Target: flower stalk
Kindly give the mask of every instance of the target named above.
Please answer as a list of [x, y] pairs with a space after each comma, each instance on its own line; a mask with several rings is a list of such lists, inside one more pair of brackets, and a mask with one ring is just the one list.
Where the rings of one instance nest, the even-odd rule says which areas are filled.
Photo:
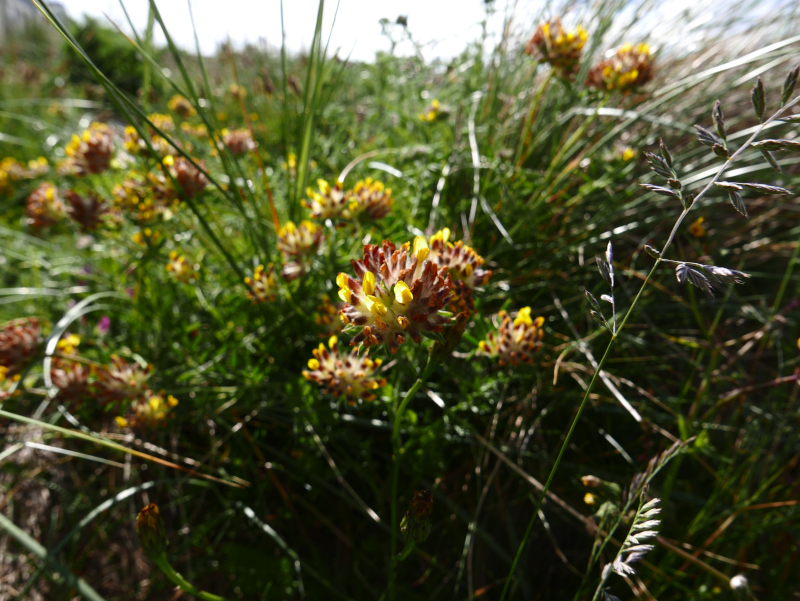
[[396, 571], [398, 562], [397, 551], [397, 534], [399, 528], [397, 506], [397, 495], [401, 455], [403, 451], [400, 442], [400, 431], [403, 413], [411, 401], [436, 368], [437, 364], [433, 358], [433, 354], [429, 353], [426, 365], [419, 377], [407, 392], [394, 414], [392, 435], [393, 461], [393, 466], [391, 486], [391, 517], [390, 522], [391, 536], [389, 572], [389, 600], [394, 601], [396, 597]]

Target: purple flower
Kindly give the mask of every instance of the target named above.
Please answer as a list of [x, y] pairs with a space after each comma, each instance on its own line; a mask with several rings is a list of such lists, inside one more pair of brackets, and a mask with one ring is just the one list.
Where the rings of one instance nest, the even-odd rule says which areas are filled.
[[100, 319], [96, 327], [98, 335], [103, 336], [109, 331], [111, 323], [110, 319], [107, 315], [103, 315]]

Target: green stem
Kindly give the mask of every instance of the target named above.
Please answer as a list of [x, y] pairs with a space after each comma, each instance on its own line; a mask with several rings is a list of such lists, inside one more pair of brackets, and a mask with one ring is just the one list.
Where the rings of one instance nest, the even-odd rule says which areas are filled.
[[403, 412], [435, 368], [435, 364], [432, 360], [432, 354], [429, 354], [425, 368], [418, 378], [406, 394], [395, 413], [394, 418], [392, 437], [393, 457], [393, 466], [391, 486], [391, 513], [390, 524], [391, 538], [389, 572], [389, 601], [394, 601], [396, 597], [397, 537], [398, 524], [397, 517], [397, 493], [401, 453], [400, 438], [400, 431]]
[[165, 552], [153, 559], [154, 562], [165, 575], [176, 585], [182, 590], [196, 597], [205, 601], [227, 601], [225, 598], [214, 594], [199, 590], [190, 583], [180, 574], [173, 569], [167, 558]]

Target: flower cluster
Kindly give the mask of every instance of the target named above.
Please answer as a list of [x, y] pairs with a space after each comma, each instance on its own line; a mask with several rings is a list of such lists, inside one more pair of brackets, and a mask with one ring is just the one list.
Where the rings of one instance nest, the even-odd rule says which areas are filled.
[[43, 181], [28, 197], [26, 203], [26, 213], [29, 225], [35, 229], [40, 230], [53, 225], [62, 220], [67, 214], [67, 210], [60, 193], [52, 184]]
[[[17, 383], [21, 377], [21, 374], [9, 375], [9, 369], [1, 364], [0, 367], [0, 402], [1, 402], [11, 397], [16, 388]], [[19, 390], [15, 392], [19, 395]]]
[[99, 225], [104, 214], [108, 213], [108, 208], [104, 201], [100, 200], [96, 194], [90, 192], [87, 197], [82, 196], [71, 190], [68, 190], [65, 195], [68, 206], [66, 210], [68, 215], [77, 223], [83, 232], [89, 232], [95, 230]]
[[430, 240], [430, 250], [429, 259], [435, 262], [439, 267], [444, 268], [451, 277], [453, 294], [453, 308], [456, 312], [465, 311], [473, 312], [475, 308], [472, 292], [475, 288], [487, 284], [492, 272], [483, 269], [484, 259], [472, 248], [459, 241], [454, 243], [448, 242], [452, 232], [448, 228], [444, 228], [433, 235]]
[[133, 234], [132, 241], [136, 244], [143, 247], [151, 246], [155, 245], [160, 237], [159, 231], [154, 231], [149, 228], [143, 228], [142, 230]]
[[348, 207], [348, 200], [342, 188], [342, 183], [337, 181], [333, 187], [325, 180], [321, 179], [317, 181], [319, 192], [314, 191], [310, 186], [307, 191], [310, 200], [303, 200], [303, 206], [309, 210], [312, 218], [324, 220], [325, 219], [337, 219], [342, 216], [343, 211]]
[[23, 179], [31, 179], [40, 176], [49, 172], [50, 167], [46, 158], [42, 157], [29, 161], [27, 167], [12, 157], [6, 157], [0, 161], [0, 194], [7, 193], [12, 189], [11, 182]]
[[445, 119], [449, 115], [449, 111], [441, 105], [440, 101], [436, 99], [433, 99], [430, 104], [423, 112], [419, 114], [419, 119], [424, 122], [429, 123]]
[[51, 370], [51, 379], [55, 387], [58, 388], [58, 394], [60, 399], [66, 402], [82, 400], [89, 394], [89, 378], [91, 374], [91, 369], [87, 366], [79, 362], [57, 357], [53, 359]]
[[0, 328], [0, 365], [3, 369], [3, 375], [4, 379], [21, 372], [25, 366], [33, 357], [42, 341], [41, 325], [37, 318], [23, 318], [8, 322]]
[[587, 76], [586, 85], [600, 90], [616, 91], [626, 94], [645, 85], [652, 80], [653, 76], [652, 58], [649, 44], [641, 43], [634, 46], [628, 42], [617, 50], [614, 55], [594, 65]]
[[222, 142], [227, 149], [235, 156], [243, 155], [255, 149], [256, 144], [249, 130], [245, 129], [238, 129], [231, 131], [224, 129], [222, 132]]
[[367, 178], [357, 182], [351, 191], [346, 194], [348, 203], [347, 208], [343, 213], [345, 217], [351, 219], [363, 215], [370, 219], [375, 220], [385, 217], [391, 210], [393, 205], [392, 190], [386, 188], [382, 182], [376, 181], [371, 178]]
[[181, 95], [174, 95], [168, 102], [168, 108], [173, 112], [185, 119], [190, 118], [196, 115], [196, 110], [189, 101], [188, 99]]
[[131, 219], [138, 222], [148, 222], [169, 217], [179, 202], [169, 183], [163, 175], [150, 172], [144, 173], [130, 172], [128, 177], [113, 189], [114, 201], [118, 208], [126, 212]]
[[348, 355], [340, 351], [337, 336], [332, 336], [329, 340], [327, 349], [324, 344], [320, 344], [318, 348], [313, 350], [313, 358], [308, 361], [309, 370], [303, 371], [303, 376], [308, 380], [316, 382], [323, 387], [324, 392], [347, 400], [351, 405], [355, 405], [359, 399], [372, 402], [376, 397], [374, 391], [386, 385], [386, 379], [374, 375], [382, 363], [380, 359], [372, 360], [367, 355], [359, 356], [357, 350], [353, 349]]
[[391, 241], [384, 240], [382, 246], [365, 245], [363, 260], [351, 261], [356, 278], [341, 272], [336, 279], [340, 297], [347, 305], [339, 312], [344, 323], [362, 329], [352, 340], [352, 345], [376, 346], [385, 343], [393, 354], [409, 335], [415, 343], [420, 341], [422, 332], [439, 332], [450, 321], [439, 313], [451, 299], [452, 282], [446, 268], [441, 268], [433, 261], [428, 259], [430, 250], [425, 239], [419, 235], [414, 241], [412, 248], [407, 244], [398, 249]]
[[103, 123], [93, 122], [80, 136], [74, 135], [65, 149], [67, 157], [64, 169], [80, 177], [90, 174], [99, 174], [109, 169], [113, 154], [112, 133], [109, 127]]
[[321, 228], [309, 221], [304, 220], [297, 226], [289, 220], [278, 232], [278, 248], [286, 261], [283, 267], [281, 274], [284, 278], [290, 281], [305, 274], [308, 268], [308, 260], [317, 250], [323, 239], [323, 233]]
[[128, 427], [134, 430], [150, 430], [165, 424], [167, 418], [172, 417], [171, 410], [178, 405], [178, 401], [173, 395], [168, 395], [165, 400], [163, 391], [158, 394], [149, 393], [143, 398], [138, 398], [133, 401], [124, 416], [117, 416], [115, 420], [118, 427], [123, 428]]
[[[193, 199], [204, 190], [209, 182], [203, 173], [183, 157], [176, 159], [168, 154], [163, 161], [164, 168], [169, 171], [173, 179], [168, 179], [164, 174], [155, 172], [140, 173], [133, 171], [129, 173], [127, 178], [113, 189], [115, 203], [129, 214], [134, 221], [145, 222], [170, 218], [183, 197]], [[205, 169], [204, 161], [197, 163]]]
[[[164, 114], [154, 113], [149, 115], [148, 114], [148, 119], [153, 126], [159, 130], [168, 133], [174, 131], [175, 127], [174, 121], [170, 115]], [[155, 131], [151, 132], [155, 134]]]
[[197, 273], [195, 269], [187, 260], [183, 255], [178, 255], [177, 251], [172, 250], [169, 256], [169, 260], [166, 266], [166, 270], [179, 282], [184, 283], [188, 283], [197, 277]]
[[321, 298], [322, 302], [317, 308], [317, 311], [314, 315], [314, 320], [317, 325], [322, 327], [326, 331], [330, 331], [338, 327], [338, 320], [336, 319], [339, 309], [336, 304], [332, 303], [330, 298], [327, 294], [323, 294]]
[[149, 393], [148, 380], [151, 374], [152, 366], [143, 367], [137, 362], [128, 363], [117, 355], [112, 355], [110, 365], [103, 366], [96, 371], [97, 379], [94, 385], [105, 403], [114, 403], [139, 400]]
[[562, 26], [560, 20], [556, 18], [539, 26], [533, 36], [526, 45], [525, 52], [530, 55], [534, 55], [538, 59], [551, 65], [559, 76], [568, 79], [572, 78], [578, 70], [583, 48], [588, 38], [588, 34], [582, 26], [578, 25], [575, 31], [566, 31]]
[[533, 355], [540, 348], [542, 343], [544, 318], [531, 319], [531, 307], [524, 307], [518, 313], [514, 319], [505, 311], [501, 311], [498, 316], [502, 321], [497, 333], [491, 332], [487, 335], [486, 340], [479, 343], [480, 351], [488, 356], [498, 358], [501, 366], [508, 364], [515, 366], [519, 363], [529, 363], [533, 361]]
[[244, 281], [248, 288], [247, 295], [254, 304], [270, 301], [274, 301], [277, 296], [277, 285], [274, 268], [271, 263], [265, 271], [264, 265], [258, 265], [254, 271], [253, 277], [246, 277]]
[[206, 125], [204, 124], [193, 125], [184, 121], [180, 126], [181, 131], [188, 135], [196, 137], [204, 137], [208, 135], [208, 130]]

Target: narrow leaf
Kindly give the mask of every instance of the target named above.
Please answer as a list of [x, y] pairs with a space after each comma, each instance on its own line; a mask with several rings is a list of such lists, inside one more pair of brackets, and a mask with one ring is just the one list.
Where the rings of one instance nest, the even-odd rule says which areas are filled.
[[767, 150], [763, 149], [759, 149], [761, 153], [773, 169], [782, 174], [782, 171], [774, 156]]
[[768, 194], [778, 194], [787, 195], [792, 193], [789, 190], [781, 187], [763, 184], [755, 183], [742, 183], [742, 186], [762, 192]]
[[680, 196], [675, 191], [669, 188], [650, 184], [638, 184], [642, 187], [658, 194], [674, 198], [678, 198]]
[[781, 101], [781, 107], [785, 106], [790, 99], [794, 91], [800, 70], [800, 64], [798, 64], [790, 71], [785, 80], [782, 88]]
[[728, 191], [731, 202], [736, 210], [745, 217], [748, 218], [749, 216], [746, 206], [743, 200], [741, 195], [737, 191], [733, 190]]
[[713, 108], [712, 113], [712, 119], [716, 127], [718, 133], [720, 137], [724, 140], [726, 139], [726, 132], [725, 128], [723, 111], [721, 106], [721, 102], [717, 100]]
[[765, 93], [763, 83], [759, 76], [751, 91], [751, 100], [756, 115], [760, 121], [763, 121], [763, 116], [765, 108]]

